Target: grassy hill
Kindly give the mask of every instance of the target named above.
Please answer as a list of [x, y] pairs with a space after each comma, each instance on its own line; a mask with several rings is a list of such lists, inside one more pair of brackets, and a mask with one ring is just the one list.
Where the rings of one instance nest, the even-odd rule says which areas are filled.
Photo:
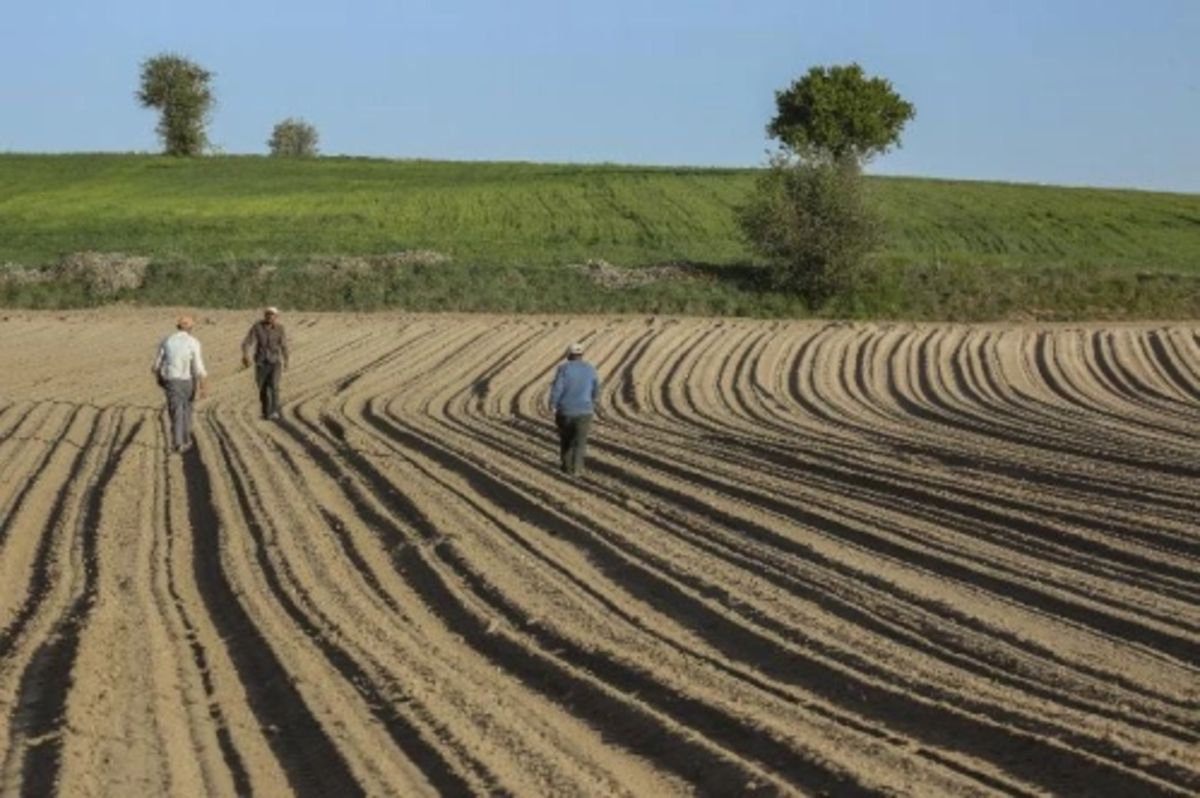
[[[152, 262], [136, 301], [249, 306], [268, 296], [274, 301], [329, 309], [394, 307], [514, 311], [640, 311], [795, 315], [806, 312], [784, 297], [766, 296], [754, 287], [752, 257], [739, 236], [732, 210], [753, 188], [756, 170], [501, 163], [434, 162], [335, 158], [289, 160], [243, 155], [180, 160], [138, 155], [34, 155], [0, 154], [0, 263], [28, 267], [50, 266], [70, 252], [101, 252], [145, 256]], [[1200, 315], [1200, 196], [1126, 191], [875, 177], [869, 183], [889, 229], [879, 282], [868, 294], [830, 310], [847, 315], [968, 318], [1005, 316]], [[599, 260], [630, 270], [681, 263], [695, 264], [685, 279], [589, 281], [587, 272], [566, 266]], [[8, 281], [0, 298], [7, 304], [63, 305], [95, 301], [95, 295]], [[449, 263], [387, 257], [426, 250], [449, 256]], [[356, 267], [321, 271], [313, 264], [345, 262], [357, 257]]]

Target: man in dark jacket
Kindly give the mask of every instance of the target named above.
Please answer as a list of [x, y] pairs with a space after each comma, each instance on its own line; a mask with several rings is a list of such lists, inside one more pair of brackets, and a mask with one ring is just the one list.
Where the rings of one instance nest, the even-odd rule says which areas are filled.
[[566, 361], [557, 367], [550, 391], [550, 406], [555, 415], [555, 421], [559, 436], [561, 471], [574, 476], [583, 470], [587, 441], [596, 404], [599, 398], [601, 385], [596, 369], [582, 359], [584, 348], [579, 342], [569, 345], [566, 355]]
[[283, 325], [278, 322], [278, 308], [266, 307], [263, 319], [253, 324], [242, 343], [242, 365], [248, 368], [253, 361], [255, 368], [255, 377], [263, 419], [278, 419], [280, 415], [280, 387], [282, 371], [287, 368], [289, 360], [288, 343]]

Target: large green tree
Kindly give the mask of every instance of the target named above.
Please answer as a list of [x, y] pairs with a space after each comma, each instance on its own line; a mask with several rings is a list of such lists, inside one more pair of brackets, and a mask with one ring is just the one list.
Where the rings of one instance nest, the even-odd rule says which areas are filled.
[[867, 258], [882, 239], [882, 225], [870, 202], [862, 172], [865, 162], [897, 145], [904, 125], [915, 116], [915, 108], [898, 96], [887, 80], [866, 77], [859, 65], [814, 67], [784, 90], [776, 92], [777, 112], [766, 131], [782, 145], [757, 183], [755, 191], [739, 211], [738, 222], [750, 246], [768, 262], [768, 277], [774, 287], [800, 295], [815, 309], [834, 299], [848, 297], [871, 275]]
[[776, 92], [777, 113], [767, 127], [768, 134], [779, 141], [784, 148], [801, 157], [842, 161], [850, 157], [860, 165], [897, 145], [904, 126], [915, 117], [915, 107], [900, 97], [886, 79], [866, 76], [860, 65], [853, 64], [828, 67], [815, 66], [785, 89]]
[[175, 156], [195, 156], [203, 153], [208, 143], [207, 128], [210, 113], [215, 103], [215, 97], [211, 86], [213, 74], [192, 61], [178, 54], [167, 52], [146, 59], [141, 65], [140, 84], [135, 96], [142, 107], [156, 109], [160, 114], [157, 132], [163, 144], [165, 154]]

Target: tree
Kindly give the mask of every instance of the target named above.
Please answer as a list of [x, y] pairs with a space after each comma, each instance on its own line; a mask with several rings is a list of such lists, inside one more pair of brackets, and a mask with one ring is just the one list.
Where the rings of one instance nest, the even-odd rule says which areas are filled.
[[890, 82], [881, 78], [867, 78], [858, 63], [845, 66], [812, 67], [803, 78], [796, 80], [785, 90], [776, 92], [777, 113], [767, 128], [768, 135], [779, 140], [783, 147], [800, 157], [840, 161], [849, 157], [862, 165], [875, 156], [886, 152], [899, 142], [900, 133], [907, 122], [915, 117], [915, 108], [894, 91]]
[[271, 156], [294, 157], [311, 157], [318, 155], [318, 134], [316, 128], [302, 119], [289, 117], [275, 125], [268, 143]]
[[157, 109], [161, 116], [156, 130], [163, 143], [165, 154], [175, 156], [195, 156], [203, 153], [208, 142], [206, 129], [210, 112], [216, 101], [211, 86], [213, 74], [187, 58], [173, 53], [163, 53], [145, 60], [141, 66], [140, 87], [135, 96], [143, 107]]
[[899, 97], [886, 80], [865, 77], [859, 65], [827, 67], [815, 67], [785, 90], [776, 92], [777, 113], [766, 129], [782, 146], [772, 158], [748, 202], [739, 208], [738, 223], [750, 246], [769, 262], [768, 277], [775, 288], [795, 292], [815, 308], [835, 297], [851, 294], [867, 274], [866, 261], [882, 237], [882, 225], [869, 204], [862, 172], [864, 163], [898, 144], [902, 127], [916, 115], [914, 107]]

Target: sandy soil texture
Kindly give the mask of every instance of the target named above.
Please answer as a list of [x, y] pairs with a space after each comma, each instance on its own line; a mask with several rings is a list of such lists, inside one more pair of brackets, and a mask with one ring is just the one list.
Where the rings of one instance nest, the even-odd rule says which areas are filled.
[[[250, 374], [240, 370], [238, 345], [256, 314], [217, 312], [198, 314], [213, 390], [197, 411], [197, 446], [182, 456], [168, 452], [162, 397], [148, 370], [157, 341], [173, 327], [171, 311], [113, 309], [73, 313], [0, 312], [0, 794], [92, 796], [745, 795], [1195, 795], [1200, 793], [1200, 325], [936, 326], [681, 319], [282, 314], [295, 348], [279, 422], [261, 421]], [[606, 385], [585, 475], [560, 475], [552, 422], [543, 409], [552, 370], [570, 341], [583, 340]]]

